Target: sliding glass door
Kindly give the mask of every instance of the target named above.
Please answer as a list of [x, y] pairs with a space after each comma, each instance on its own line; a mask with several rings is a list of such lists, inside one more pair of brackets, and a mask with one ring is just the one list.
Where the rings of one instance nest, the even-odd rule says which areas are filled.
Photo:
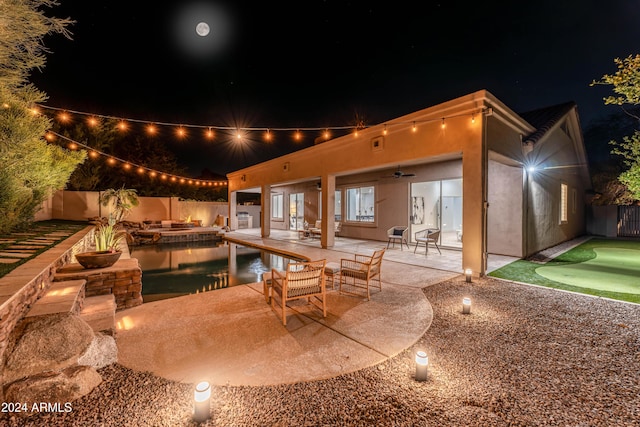
[[304, 193], [291, 193], [290, 196], [290, 207], [289, 212], [290, 230], [300, 230], [304, 229]]
[[426, 229], [441, 229], [439, 245], [453, 247], [462, 247], [462, 179], [445, 180], [411, 183], [410, 228], [410, 241], [415, 241], [414, 236], [416, 232]]

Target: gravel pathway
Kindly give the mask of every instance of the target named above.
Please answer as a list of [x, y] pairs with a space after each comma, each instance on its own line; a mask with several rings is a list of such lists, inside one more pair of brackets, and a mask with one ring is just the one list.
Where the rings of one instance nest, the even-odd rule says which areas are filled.
[[[640, 426], [640, 306], [485, 278], [470, 285], [457, 278], [423, 289], [434, 309], [434, 321], [427, 333], [411, 348], [379, 365], [327, 380], [266, 387], [215, 387], [212, 402], [212, 419], [204, 425], [229, 426], [464, 426]], [[191, 420], [192, 385], [177, 383], [115, 365], [101, 370], [105, 381], [89, 395], [73, 403], [73, 412], [35, 415], [27, 419], [0, 417], [0, 426], [181, 426], [196, 425]], [[414, 382], [414, 355], [416, 350], [426, 350], [429, 356], [429, 379], [425, 382]], [[461, 315], [462, 296], [471, 296], [473, 305], [471, 315]]]

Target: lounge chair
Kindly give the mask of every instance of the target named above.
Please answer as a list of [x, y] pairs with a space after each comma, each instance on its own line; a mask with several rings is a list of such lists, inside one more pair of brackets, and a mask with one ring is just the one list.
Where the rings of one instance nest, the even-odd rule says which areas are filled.
[[406, 244], [409, 250], [408, 239], [408, 227], [404, 226], [395, 226], [387, 230], [388, 240], [387, 248], [389, 248], [389, 244], [393, 242], [392, 248], [396, 247], [395, 246], [395, 241], [398, 240], [400, 241], [401, 251], [403, 248], [403, 243]]
[[340, 272], [340, 281], [339, 292], [342, 294], [361, 296], [363, 290], [366, 295], [366, 299], [370, 301], [370, 287], [377, 287], [381, 292], [381, 281], [380, 277], [381, 271], [381, 264], [385, 249], [373, 252], [375, 253], [371, 256], [360, 255], [356, 254], [353, 259], [341, 259]]
[[326, 264], [326, 260], [294, 263], [289, 263], [285, 272], [282, 272], [272, 269], [271, 276], [271, 307], [276, 310], [275, 296], [278, 295], [280, 301], [283, 325], [286, 326], [286, 305], [288, 301], [304, 298], [307, 298], [309, 303], [312, 303], [313, 298], [320, 300], [322, 305], [323, 317], [326, 317], [326, 293], [324, 269]]
[[415, 253], [419, 244], [425, 244], [425, 254], [428, 254], [428, 249], [429, 243], [434, 244], [440, 254], [442, 253], [439, 248], [437, 243], [439, 239], [440, 233], [440, 229], [425, 229], [415, 233], [414, 238], [416, 242], [416, 247], [415, 245], [414, 253]]

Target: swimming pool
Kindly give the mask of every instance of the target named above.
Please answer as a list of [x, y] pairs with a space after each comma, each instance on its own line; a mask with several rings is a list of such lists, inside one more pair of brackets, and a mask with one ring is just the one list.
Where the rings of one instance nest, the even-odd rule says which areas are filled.
[[290, 261], [295, 259], [259, 249], [233, 244], [209, 242], [194, 242], [185, 244], [167, 244], [131, 247], [131, 256], [138, 259], [143, 272], [142, 277], [142, 289], [143, 301], [147, 302], [220, 289], [238, 285], [262, 281], [262, 274], [274, 268], [284, 270]]

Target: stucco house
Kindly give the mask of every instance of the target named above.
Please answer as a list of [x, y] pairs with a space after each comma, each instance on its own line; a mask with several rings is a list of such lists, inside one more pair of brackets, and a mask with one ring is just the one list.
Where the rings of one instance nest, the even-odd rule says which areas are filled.
[[576, 105], [571, 102], [518, 115], [485, 89], [359, 131], [228, 174], [230, 227], [234, 230], [238, 226], [236, 199], [238, 192], [257, 191], [261, 193], [261, 234], [266, 237], [274, 229], [301, 229], [304, 220], [312, 224], [319, 218], [322, 222], [321, 246], [330, 248], [334, 243], [334, 222], [341, 221], [341, 236], [386, 241], [388, 228], [398, 225], [409, 226], [410, 243], [416, 231], [428, 228], [441, 229], [440, 246], [462, 250], [461, 272], [468, 267], [477, 275], [485, 275], [488, 253], [524, 257], [585, 233], [585, 194], [591, 187], [585, 151]]

